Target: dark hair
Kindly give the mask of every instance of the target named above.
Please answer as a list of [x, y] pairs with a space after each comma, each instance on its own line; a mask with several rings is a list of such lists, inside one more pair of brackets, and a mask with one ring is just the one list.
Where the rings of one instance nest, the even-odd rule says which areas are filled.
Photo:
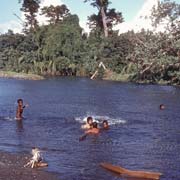
[[91, 119], [93, 122], [93, 118], [91, 117], [87, 117], [87, 122], [88, 124]]
[[165, 108], [164, 104], [160, 104], [159, 108], [161, 108], [159, 109]]
[[23, 102], [23, 100], [22, 99], [18, 99], [17, 102], [18, 103]]
[[97, 122], [93, 122], [93, 128], [97, 128], [98, 124]]
[[108, 125], [108, 121], [106, 120], [104, 120], [103, 123], [104, 125], [104, 123]]

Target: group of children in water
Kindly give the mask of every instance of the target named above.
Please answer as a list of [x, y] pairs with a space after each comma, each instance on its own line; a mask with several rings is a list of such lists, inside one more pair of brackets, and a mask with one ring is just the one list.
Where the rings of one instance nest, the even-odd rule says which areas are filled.
[[[87, 117], [87, 121], [86, 124], [82, 125], [81, 128], [86, 130], [85, 133], [86, 134], [98, 134], [100, 130], [98, 127], [98, 124], [95, 120], [94, 122], [92, 117]], [[16, 120], [22, 120], [23, 118], [23, 112], [24, 108], [28, 107], [28, 104], [24, 105], [23, 103], [23, 99], [18, 99], [17, 101], [18, 107], [17, 105], [16, 116]], [[104, 120], [102, 123], [102, 128], [100, 128], [106, 130], [109, 129], [109, 125], [107, 120]]]
[[101, 129], [100, 127], [99, 129], [98, 124], [95, 120], [94, 122], [92, 117], [87, 117], [87, 121], [86, 124], [82, 125], [81, 128], [84, 129], [85, 129], [85, 134], [81, 137], [79, 138], [79, 142], [80, 141], [84, 140], [87, 136], [87, 135], [92, 134], [100, 134], [98, 133], [102, 130], [107, 130], [109, 129], [109, 125], [107, 120], [103, 120], [102, 125]]
[[[80, 141], [84, 140], [87, 136], [87, 135], [92, 134], [100, 134], [98, 133], [102, 130], [107, 130], [109, 129], [109, 125], [107, 120], [103, 120], [101, 129], [98, 127], [98, 123], [95, 121], [94, 121], [92, 117], [87, 117], [87, 120], [85, 124], [80, 127], [85, 130], [85, 134], [81, 137], [79, 139]], [[47, 163], [43, 163], [42, 160], [41, 155], [40, 157], [40, 152], [38, 148], [34, 148], [32, 149], [32, 153], [33, 157], [30, 160], [25, 166], [26, 168], [26, 166], [37, 167], [47, 166]], [[28, 104], [24, 105], [23, 103], [23, 99], [18, 99], [17, 102], [18, 106], [17, 104], [16, 116], [16, 120], [22, 120], [23, 118], [23, 112], [26, 107], [28, 107]]]
[[[82, 129], [86, 129], [87, 131], [84, 132], [86, 133], [90, 133], [95, 134], [99, 133], [100, 128], [99, 130], [98, 125], [98, 124], [95, 120], [94, 122], [92, 117], [87, 117], [87, 121], [86, 124], [82, 125], [81, 127]], [[106, 120], [104, 120], [102, 124], [102, 128], [104, 129], [108, 129], [109, 128], [108, 121]]]

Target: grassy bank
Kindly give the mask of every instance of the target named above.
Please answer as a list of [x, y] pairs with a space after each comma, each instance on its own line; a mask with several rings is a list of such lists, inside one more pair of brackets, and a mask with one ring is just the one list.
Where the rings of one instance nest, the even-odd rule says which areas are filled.
[[129, 82], [130, 80], [131, 74], [118, 74], [112, 71], [108, 70], [106, 70], [103, 77], [103, 80], [120, 81], [121, 82]]
[[18, 79], [33, 80], [43, 80], [44, 78], [45, 77], [34, 74], [19, 73], [8, 71], [0, 71], [0, 78], [13, 78]]
[[121, 73], [123, 74], [118, 74], [114, 72], [107, 70], [104, 74], [103, 78], [101, 79], [106, 80], [114, 81], [125, 82], [132, 82], [140, 84], [152, 84], [167, 85], [172, 85], [179, 86], [179, 80], [177, 77], [176, 80], [178, 79], [178, 81], [172, 81], [168, 80], [170, 81], [160, 79], [159, 81], [154, 81], [150, 80], [152, 81], [146, 79], [144, 80], [133, 79], [134, 74], [129, 74]]

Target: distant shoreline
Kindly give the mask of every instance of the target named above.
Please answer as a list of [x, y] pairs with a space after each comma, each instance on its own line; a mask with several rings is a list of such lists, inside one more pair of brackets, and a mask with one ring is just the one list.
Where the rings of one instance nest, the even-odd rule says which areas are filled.
[[19, 73], [8, 71], [0, 71], [0, 78], [12, 78], [17, 79], [32, 80], [41, 80], [45, 79], [44, 77], [39, 75], [33, 74]]
[[[179, 84], [177, 84], [170, 82], [166, 81], [162, 81], [162, 80], [158, 82], [144, 81], [130, 81], [129, 79], [130, 75], [128, 74], [120, 75], [122, 74], [120, 74], [113, 73], [109, 75], [111, 76], [106, 76], [101, 79], [104, 81], [108, 81], [125, 82], [129, 82], [139, 84], [149, 84], [160, 85], [164, 85], [179, 86]], [[19, 73], [11, 71], [2, 71], [4, 70], [0, 71], [0, 78], [10, 78], [14, 79], [29, 80], [43, 80], [47, 78], [45, 77], [65, 77], [63, 76], [43, 76], [35, 74], [29, 73]], [[76, 77], [86, 77], [84, 76], [73, 76]]]

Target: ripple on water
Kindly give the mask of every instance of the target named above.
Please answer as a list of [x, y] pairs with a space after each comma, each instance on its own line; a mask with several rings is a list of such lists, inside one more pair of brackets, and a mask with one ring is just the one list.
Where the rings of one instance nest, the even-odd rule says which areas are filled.
[[[180, 123], [179, 119], [180, 99], [180, 89], [175, 87], [139, 85], [128, 83], [127, 84], [115, 82], [103, 81], [92, 81], [88, 79], [76, 78], [57, 78], [37, 82], [31, 81], [5, 80], [0, 80], [0, 129], [0, 149], [13, 152], [20, 152], [25, 151], [30, 153], [32, 147], [37, 146], [42, 150], [45, 160], [49, 163], [48, 171], [59, 172], [61, 180], [109, 180], [122, 179], [99, 167], [99, 163], [103, 162], [107, 162], [127, 168], [132, 169], [141, 169], [159, 171], [163, 173], [162, 180], [180, 180], [179, 170], [180, 160], [179, 156], [180, 148], [180, 135], [179, 131]], [[110, 125], [110, 129], [99, 134], [99, 136], [88, 136], [85, 141], [79, 142], [79, 138], [84, 132], [80, 127], [86, 120], [87, 116], [91, 116], [101, 124], [104, 119], [108, 120]], [[30, 104], [28, 108], [24, 110], [24, 116], [28, 118], [21, 123], [16, 123], [14, 119], [15, 109], [14, 103], [18, 98], [22, 98]], [[165, 111], [159, 111], [159, 106], [162, 102], [166, 105]]]

